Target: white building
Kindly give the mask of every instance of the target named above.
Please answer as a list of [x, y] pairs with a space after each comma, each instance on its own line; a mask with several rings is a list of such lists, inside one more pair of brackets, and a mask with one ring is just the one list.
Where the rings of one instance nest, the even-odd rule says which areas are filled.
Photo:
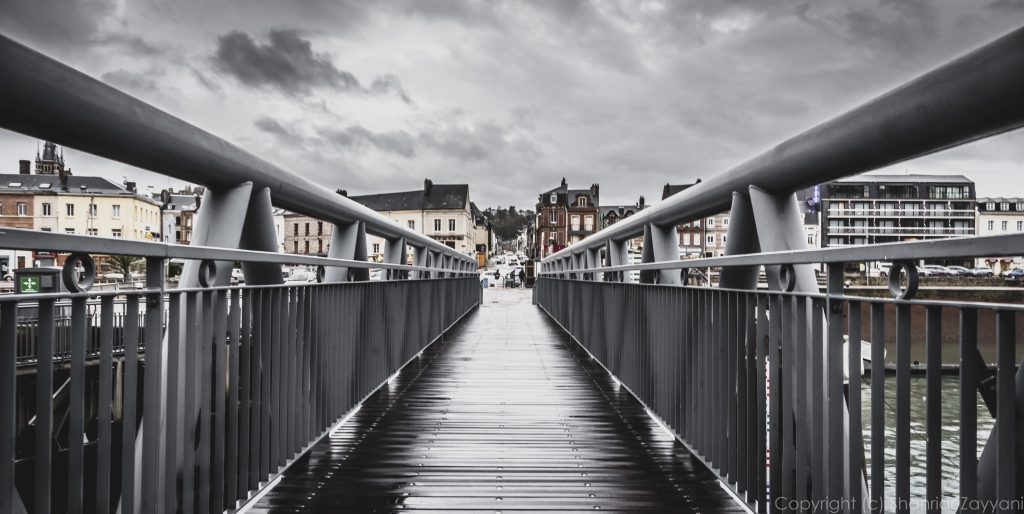
[[[1016, 197], [1007, 198], [1001, 197], [994, 198], [977, 198], [977, 236], [990, 236], [1024, 232], [1024, 198]], [[983, 258], [976, 259], [976, 267], [989, 267], [997, 273], [1018, 267], [1024, 267], [1024, 258], [1019, 257]]]

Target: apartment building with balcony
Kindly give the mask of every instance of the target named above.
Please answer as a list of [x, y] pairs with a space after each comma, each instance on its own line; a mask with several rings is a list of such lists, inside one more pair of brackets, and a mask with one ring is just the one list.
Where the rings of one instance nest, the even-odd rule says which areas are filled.
[[961, 175], [937, 175], [910, 174], [906, 175], [862, 175], [834, 181], [821, 186], [821, 226], [820, 237], [822, 247], [837, 247], [971, 236], [976, 235], [976, 194], [974, 182]]
[[601, 228], [602, 214], [599, 208], [599, 184], [594, 184], [588, 189], [569, 189], [564, 177], [559, 186], [540, 194], [536, 205], [537, 219], [535, 233], [536, 241], [535, 246], [541, 258], [559, 251], [567, 246], [581, 241]]
[[[1024, 232], [1024, 198], [1018, 197], [985, 197], [977, 199], [977, 236], [990, 236]], [[1018, 257], [986, 258], [977, 258], [976, 267], [989, 267], [997, 273], [1019, 267], [1024, 267], [1024, 258]]]

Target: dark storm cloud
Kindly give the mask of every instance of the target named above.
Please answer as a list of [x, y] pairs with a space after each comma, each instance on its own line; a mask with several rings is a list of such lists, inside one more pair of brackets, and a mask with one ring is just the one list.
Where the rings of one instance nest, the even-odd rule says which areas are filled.
[[308, 95], [313, 89], [322, 88], [343, 91], [356, 91], [374, 95], [393, 94], [409, 104], [411, 100], [397, 76], [388, 74], [376, 77], [368, 88], [364, 88], [353, 74], [335, 66], [328, 55], [314, 53], [311, 40], [303, 39], [296, 30], [270, 29], [267, 44], [258, 43], [247, 33], [235, 30], [218, 38], [218, 46], [213, 58], [216, 66], [245, 85], [255, 87], [271, 87], [293, 96]]
[[326, 56], [314, 54], [311, 42], [300, 37], [295, 30], [270, 29], [269, 42], [265, 44], [258, 44], [246, 32], [234, 31], [218, 38], [218, 45], [214, 58], [215, 65], [247, 86], [271, 87], [292, 95], [308, 94], [313, 88], [324, 87], [342, 90], [358, 89], [360, 85], [358, 80], [349, 72], [337, 68]]

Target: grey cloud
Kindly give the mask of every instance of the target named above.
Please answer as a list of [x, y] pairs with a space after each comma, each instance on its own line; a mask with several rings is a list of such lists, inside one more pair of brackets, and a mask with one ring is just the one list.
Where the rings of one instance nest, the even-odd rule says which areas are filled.
[[292, 95], [308, 94], [313, 88], [322, 87], [345, 90], [360, 88], [359, 82], [351, 73], [337, 68], [326, 56], [314, 54], [311, 42], [300, 37], [296, 31], [290, 30], [272, 29], [269, 33], [269, 43], [259, 45], [246, 32], [234, 31], [218, 38], [218, 47], [214, 57], [215, 64], [223, 71], [233, 76], [246, 86], [271, 87]]
[[309, 95], [313, 89], [321, 88], [378, 95], [392, 94], [411, 104], [411, 98], [396, 75], [387, 74], [376, 77], [368, 88], [364, 88], [353, 74], [335, 66], [328, 55], [314, 53], [311, 40], [302, 38], [296, 30], [270, 29], [267, 43], [257, 43], [249, 34], [236, 30], [218, 38], [218, 46], [213, 58], [215, 66], [247, 86], [273, 88], [293, 96]]
[[158, 89], [155, 81], [151, 79], [149, 75], [145, 73], [135, 72], [123, 69], [119, 69], [101, 74], [101, 78], [103, 81], [120, 88], [135, 92], [154, 91]]
[[152, 43], [137, 35], [125, 33], [109, 33], [107, 34], [100, 34], [92, 39], [97, 43], [103, 45], [119, 46], [136, 55], [148, 57], [153, 57], [162, 55], [166, 53], [165, 48]]
[[286, 127], [278, 121], [267, 116], [262, 116], [254, 121], [254, 126], [264, 132], [273, 136], [283, 143], [291, 145], [295, 144], [304, 145], [306, 142], [306, 138], [298, 132]]
[[87, 2], [60, 0], [4, 0], [0, 6], [0, 28], [5, 34], [12, 35], [24, 42], [45, 47], [73, 48], [88, 42], [99, 32], [101, 21], [111, 14], [114, 8], [114, 0], [95, 0]]
[[406, 158], [413, 158], [417, 152], [415, 139], [408, 133], [403, 130], [379, 133], [371, 131], [360, 125], [352, 125], [344, 129], [322, 128], [317, 132], [325, 141], [344, 147], [360, 150], [372, 148]]

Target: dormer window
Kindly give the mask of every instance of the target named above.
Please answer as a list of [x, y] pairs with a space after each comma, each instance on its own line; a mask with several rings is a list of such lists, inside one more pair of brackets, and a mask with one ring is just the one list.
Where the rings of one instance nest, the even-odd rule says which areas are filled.
[[550, 203], [552, 204], [556, 204], [557, 202], [557, 193], [552, 193], [550, 197]]
[[588, 200], [586, 196], [579, 196], [577, 200], [577, 206], [581, 207], [585, 207], [588, 206]]

